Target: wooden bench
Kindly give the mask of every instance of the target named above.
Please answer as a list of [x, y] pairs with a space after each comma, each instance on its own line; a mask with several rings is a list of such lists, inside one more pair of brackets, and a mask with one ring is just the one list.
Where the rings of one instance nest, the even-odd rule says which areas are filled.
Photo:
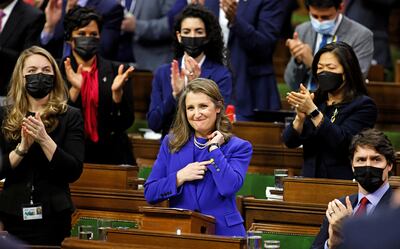
[[98, 164], [94, 164], [84, 163], [83, 171], [79, 179], [70, 186], [75, 187], [85, 187], [117, 189], [137, 189], [137, 183], [138, 167], [131, 165], [118, 165]]
[[131, 244], [115, 243], [105, 241], [83, 240], [74, 237], [70, 237], [63, 240], [61, 247], [63, 249], [161, 249], [166, 248], [161, 245], [156, 246], [136, 245]]
[[143, 246], [144, 249], [148, 246], [154, 246], [161, 245], [165, 248], [188, 249], [186, 248], [197, 249], [211, 248], [226, 249], [246, 249], [246, 239], [242, 237], [231, 237], [211, 235], [195, 234], [183, 233], [179, 235], [174, 233], [139, 230], [120, 230], [112, 229], [107, 231], [107, 241], [115, 243], [115, 242]]
[[284, 183], [283, 200], [289, 202], [310, 203], [326, 205], [335, 198], [339, 198], [344, 196], [353, 194], [358, 192], [358, 187], [357, 183], [350, 180], [325, 179], [323, 178], [308, 178], [288, 177], [283, 180]]
[[242, 207], [246, 224], [246, 229], [249, 229], [253, 223], [275, 224], [286, 225], [296, 225], [319, 228], [322, 223], [326, 211], [327, 205], [319, 204], [280, 201], [271, 201], [264, 199], [256, 199], [249, 197], [245, 197], [242, 201]]

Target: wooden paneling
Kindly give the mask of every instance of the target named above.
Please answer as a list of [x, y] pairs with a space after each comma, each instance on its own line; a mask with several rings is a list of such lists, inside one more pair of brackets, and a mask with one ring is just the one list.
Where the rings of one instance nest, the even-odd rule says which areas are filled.
[[324, 178], [294, 178], [290, 177], [284, 179], [284, 183], [283, 200], [289, 202], [311, 203], [327, 205], [331, 201], [336, 198], [340, 198], [344, 196], [353, 194], [358, 192], [358, 187], [357, 183], [350, 180], [322, 179]]
[[146, 114], [148, 110], [150, 102], [151, 91], [152, 85], [152, 81], [153, 77], [152, 72], [134, 71], [132, 75], [131, 82], [131, 87], [133, 92], [132, 94], [133, 98], [133, 102], [135, 113], [135, 119], [146, 119]]
[[[138, 212], [140, 206], [149, 206], [145, 199], [143, 190], [129, 190], [107, 189], [83, 187], [71, 187], [71, 193], [72, 199], [76, 207], [82, 209], [99, 210], [121, 212]], [[160, 206], [167, 207], [168, 205], [167, 200], [154, 206]]]
[[112, 242], [124, 243], [144, 246], [142, 247], [161, 245], [165, 248], [188, 249], [186, 248], [195, 249], [213, 248], [224, 249], [246, 249], [246, 242], [245, 238], [239, 237], [230, 237], [210, 235], [190, 234], [185, 234], [177, 235], [176, 233], [158, 232], [139, 230], [122, 230], [110, 229], [107, 234], [107, 241]]
[[84, 166], [83, 171], [79, 179], [70, 186], [77, 187], [92, 187], [116, 189], [137, 189], [137, 184], [135, 187], [134, 180], [138, 174], [138, 167], [130, 165], [117, 165], [95, 164], [91, 164], [85, 163]]
[[386, 130], [396, 130], [400, 131], [400, 103], [399, 99], [400, 93], [400, 84], [397, 84], [385, 82], [370, 82], [367, 86], [368, 93], [375, 101], [377, 105], [378, 109], [378, 121], [377, 127]]
[[243, 200], [243, 210], [246, 224], [246, 229], [249, 229], [253, 223], [275, 224], [286, 225], [294, 225], [307, 226], [319, 228], [325, 215], [327, 205], [291, 202], [279, 201], [271, 201], [263, 199], [257, 199], [246, 197]]
[[284, 123], [277, 123], [255, 122], [233, 122], [233, 128], [232, 133], [241, 138], [247, 140], [251, 142], [253, 146], [262, 145], [273, 145], [283, 147], [282, 139], [281, 135], [284, 128]]

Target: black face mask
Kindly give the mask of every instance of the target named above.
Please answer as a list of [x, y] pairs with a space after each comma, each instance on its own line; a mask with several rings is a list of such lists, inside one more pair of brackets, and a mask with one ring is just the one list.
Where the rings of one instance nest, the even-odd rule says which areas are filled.
[[382, 178], [384, 169], [370, 166], [364, 166], [360, 167], [354, 167], [354, 176], [356, 180], [364, 189], [370, 193], [372, 193], [376, 191], [380, 186], [382, 186], [383, 182]]
[[208, 41], [206, 37], [189, 37], [181, 36], [181, 43], [185, 52], [190, 56], [194, 58], [198, 57], [204, 50], [205, 46], [208, 42]]
[[323, 71], [317, 75], [317, 81], [320, 89], [324, 92], [333, 92], [337, 90], [343, 83], [343, 76], [342, 74], [325, 71]]
[[75, 46], [74, 51], [85, 61], [87, 61], [91, 59], [98, 52], [100, 40], [99, 38], [95, 37], [78, 36], [73, 38], [75, 43]]
[[48, 95], [50, 92], [54, 87], [54, 75], [39, 73], [38, 74], [34, 74], [26, 75], [25, 77], [26, 81], [25, 88], [29, 95], [36, 99], [40, 99]]

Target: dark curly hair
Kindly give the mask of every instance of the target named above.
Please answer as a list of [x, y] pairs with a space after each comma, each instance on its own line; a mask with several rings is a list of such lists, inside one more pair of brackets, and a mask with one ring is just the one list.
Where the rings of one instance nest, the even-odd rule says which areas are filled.
[[209, 11], [204, 7], [198, 4], [190, 4], [184, 9], [180, 15], [176, 18], [174, 26], [173, 40], [173, 44], [175, 53], [175, 58], [179, 58], [183, 56], [184, 52], [183, 46], [179, 42], [176, 36], [176, 31], [181, 32], [181, 24], [185, 18], [197, 18], [201, 19], [204, 23], [206, 31], [206, 36], [209, 40], [205, 48], [204, 52], [207, 57], [208, 58], [215, 62], [226, 65], [226, 59], [225, 53], [222, 33], [221, 28], [217, 19], [213, 13]]
[[100, 33], [102, 26], [102, 16], [94, 9], [86, 7], [84, 7], [76, 6], [69, 10], [67, 14], [65, 15], [63, 24], [64, 26], [64, 39], [67, 41], [71, 40], [72, 36], [72, 32], [77, 29], [80, 28], [87, 26], [91, 21], [95, 21], [96, 22]]

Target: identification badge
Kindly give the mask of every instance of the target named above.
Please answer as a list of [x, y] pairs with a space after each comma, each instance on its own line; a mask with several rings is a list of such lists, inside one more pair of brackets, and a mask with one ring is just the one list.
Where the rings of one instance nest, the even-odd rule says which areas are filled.
[[37, 220], [42, 219], [42, 206], [39, 204], [31, 204], [33, 205], [29, 205], [22, 207], [23, 219], [23, 220], [27, 221], [28, 220]]

